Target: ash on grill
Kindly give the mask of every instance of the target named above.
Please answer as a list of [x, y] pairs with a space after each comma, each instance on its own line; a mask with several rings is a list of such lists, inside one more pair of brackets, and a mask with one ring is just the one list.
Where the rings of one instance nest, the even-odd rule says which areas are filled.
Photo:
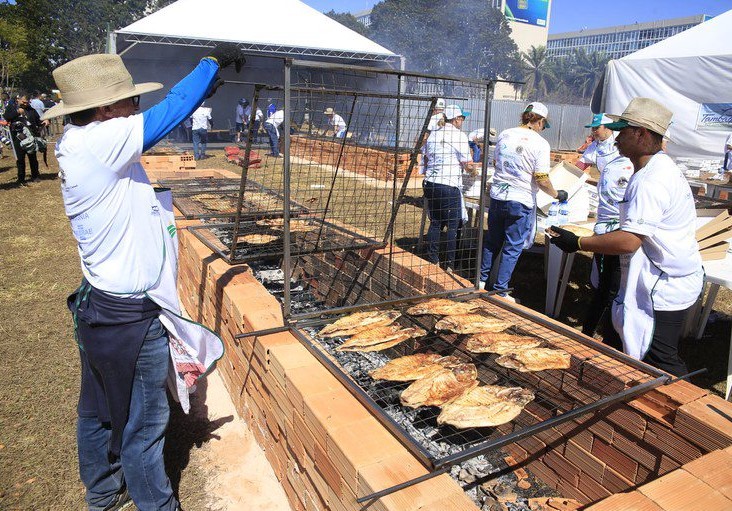
[[[282, 301], [284, 294], [284, 273], [278, 261], [274, 260], [259, 260], [249, 264], [256, 279], [266, 288], [268, 292]], [[291, 309], [295, 314], [314, 312], [322, 309], [324, 303], [317, 298], [312, 292], [304, 288], [302, 284], [294, 280], [291, 280]]]
[[[369, 371], [379, 368], [391, 359], [380, 352], [357, 352], [337, 351], [336, 349], [346, 338], [321, 338], [317, 335], [320, 327], [306, 327], [302, 329], [315, 338], [320, 339], [320, 344], [356, 383], [370, 395], [378, 395], [380, 399], [379, 405], [414, 438], [421, 442], [434, 458], [441, 458], [462, 451], [465, 447], [449, 441], [450, 435], [444, 437], [440, 430], [449, 426], [439, 427], [436, 422], [436, 407], [426, 407], [415, 409], [402, 406], [399, 399], [400, 394], [411, 382], [396, 385], [392, 382], [381, 382], [373, 380], [369, 375]], [[531, 476], [527, 484], [517, 485], [517, 478], [508, 468], [499, 450], [481, 455], [451, 467], [450, 474], [464, 489], [467, 495], [484, 511], [496, 511], [507, 508], [511, 511], [529, 511], [528, 498], [558, 496], [558, 494]]]

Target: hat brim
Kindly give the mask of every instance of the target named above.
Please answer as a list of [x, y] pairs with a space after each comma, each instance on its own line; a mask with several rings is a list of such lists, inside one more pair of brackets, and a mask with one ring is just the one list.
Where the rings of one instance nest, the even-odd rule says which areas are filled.
[[632, 125], [626, 120], [622, 119], [618, 116], [609, 116], [614, 122], [606, 124], [605, 123], [605, 127], [614, 131], [619, 131]]
[[135, 84], [132, 90], [126, 92], [118, 95], [112, 98], [108, 98], [103, 100], [91, 101], [88, 103], [69, 106], [65, 105], [62, 98], [60, 102], [45, 112], [40, 120], [48, 120], [53, 118], [70, 114], [94, 108], [111, 104], [118, 101], [139, 95], [159, 90], [163, 88], [163, 84], [155, 82], [146, 82], [139, 84]]
[[583, 127], [588, 128], [598, 127], [602, 126], [602, 124], [598, 124], [592, 123]]

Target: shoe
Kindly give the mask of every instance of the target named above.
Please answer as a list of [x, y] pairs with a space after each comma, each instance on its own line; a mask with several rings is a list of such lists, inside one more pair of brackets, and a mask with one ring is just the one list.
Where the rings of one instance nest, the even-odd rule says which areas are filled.
[[484, 281], [480, 281], [479, 284], [479, 290], [485, 290], [486, 284], [486, 282]]
[[510, 295], [506, 294], [507, 295], [498, 295], [506, 301], [509, 302], [514, 303], [518, 303], [516, 299]]
[[19, 181], [18, 183], [17, 181], [17, 186], [20, 187], [28, 187], [30, 186], [27, 182], [23, 181]]
[[133, 505], [133, 502], [126, 488], [117, 495], [115, 501], [106, 507], [105, 506], [104, 511], [121, 511], [126, 509], [131, 510]]

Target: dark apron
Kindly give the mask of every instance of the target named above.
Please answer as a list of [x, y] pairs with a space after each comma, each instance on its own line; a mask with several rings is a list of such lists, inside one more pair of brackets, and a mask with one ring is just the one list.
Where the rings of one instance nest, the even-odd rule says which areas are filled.
[[122, 433], [128, 419], [131, 395], [137, 358], [150, 325], [159, 313], [160, 307], [148, 298], [123, 298], [107, 294], [94, 288], [84, 279], [80, 287], [67, 298], [67, 304], [74, 318], [76, 339], [80, 349], [81, 367], [81, 388], [77, 411], [80, 417], [96, 418], [102, 423], [109, 423], [111, 427], [109, 453], [111, 457], [119, 457], [122, 440]]

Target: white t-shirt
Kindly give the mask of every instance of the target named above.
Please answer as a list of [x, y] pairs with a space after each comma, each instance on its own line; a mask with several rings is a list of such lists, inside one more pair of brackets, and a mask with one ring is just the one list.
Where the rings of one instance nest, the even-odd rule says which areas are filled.
[[602, 172], [606, 165], [620, 156], [618, 149], [615, 145], [615, 137], [613, 132], [605, 141], [594, 141], [589, 145], [580, 158], [581, 162], [594, 165]]
[[332, 118], [329, 118], [329, 124], [333, 129], [337, 133], [342, 131], [346, 129], [346, 124], [344, 120], [341, 116], [337, 114], [333, 114]]
[[444, 127], [431, 133], [426, 141], [423, 152], [427, 159], [427, 165], [425, 169], [425, 181], [456, 187], [462, 189], [462, 168], [461, 163], [472, 162], [472, 157], [467, 136], [453, 125], [448, 123]]
[[644, 236], [641, 247], [654, 265], [664, 272], [653, 292], [654, 310], [669, 311], [686, 309], [694, 303], [702, 289], [703, 279], [702, 263], [695, 237], [696, 223], [696, 212], [691, 189], [686, 179], [670, 157], [663, 153], [658, 153], [652, 157], [648, 164], [631, 177], [626, 191], [625, 200], [621, 207], [621, 229]]
[[235, 111], [235, 123], [243, 124], [245, 121], [245, 110], [243, 106], [239, 104], [237, 104]]
[[440, 127], [438, 123], [444, 118], [444, 117], [443, 113], [440, 113], [432, 115], [428, 124], [427, 130], [431, 132], [434, 131], [438, 130]]
[[207, 130], [211, 128], [210, 127], [211, 113], [212, 109], [210, 108], [201, 106], [193, 112], [191, 116], [192, 126], [192, 130], [203, 129]]
[[45, 110], [45, 106], [41, 100], [37, 98], [35, 98], [30, 100], [30, 106], [40, 115], [38, 116], [42, 116]]
[[624, 199], [629, 180], [633, 174], [633, 163], [627, 158], [619, 156], [617, 158], [605, 164], [601, 172], [597, 187], [598, 193], [597, 223], [595, 225], [595, 233], [602, 234], [615, 230], [619, 227], [619, 220], [620, 216], [618, 204]]
[[535, 207], [535, 198], [538, 191], [538, 186], [534, 177], [534, 173], [548, 173], [550, 169], [550, 144], [536, 132], [523, 126], [505, 130], [499, 134], [495, 151], [495, 170], [490, 195], [492, 199], [507, 201], [516, 201], [530, 208]]
[[164, 244], [161, 234], [161, 220], [158, 200], [140, 161], [143, 145], [143, 115], [139, 114], [124, 118], [117, 118], [80, 127], [68, 124], [56, 145], [56, 156], [60, 165], [61, 189], [66, 214], [70, 220], [73, 233], [77, 241], [83, 274], [92, 285], [104, 291], [136, 295], [152, 287], [158, 279], [163, 264]]
[[284, 110], [278, 110], [272, 114], [265, 122], [271, 124], [277, 128], [284, 122]]

